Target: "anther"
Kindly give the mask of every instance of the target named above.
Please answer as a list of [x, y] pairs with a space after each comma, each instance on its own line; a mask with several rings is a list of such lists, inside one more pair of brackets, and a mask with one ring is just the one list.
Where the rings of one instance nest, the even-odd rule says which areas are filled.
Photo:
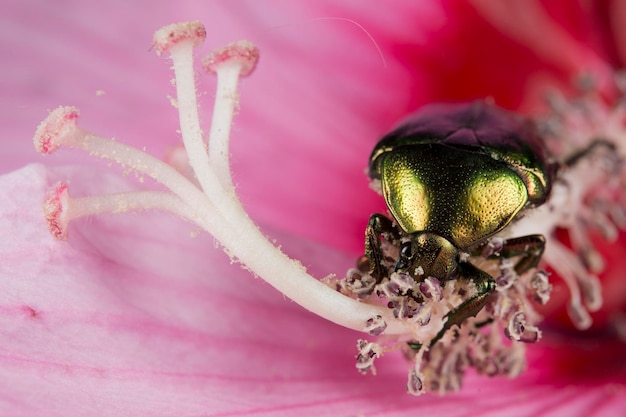
[[[600, 254], [594, 247], [588, 247], [580, 251], [580, 256], [590, 272], [595, 273], [601, 273], [605, 268], [604, 258]], [[614, 236], [617, 237], [617, 230], [615, 230]], [[607, 238], [608, 242], [610, 240]]]
[[412, 309], [411, 313], [412, 317], [407, 317], [420, 326], [426, 326], [430, 323], [432, 315], [432, 303], [424, 303], [419, 305], [418, 305]]
[[385, 280], [379, 287], [380, 287], [381, 291], [380, 291], [385, 297], [390, 298], [390, 299], [398, 296], [402, 294], [402, 292], [400, 288], [396, 282], [390, 281]]
[[390, 281], [395, 284], [398, 289], [400, 294], [404, 295], [410, 290], [412, 289], [415, 284], [415, 282], [409, 274], [405, 273], [393, 273], [390, 277]]
[[503, 248], [505, 239], [498, 237], [493, 237], [489, 239], [488, 244], [484, 248], [481, 255], [482, 257], [486, 258], [493, 255], [498, 255]]
[[364, 330], [371, 336], [377, 336], [382, 334], [386, 330], [387, 324], [381, 315], [377, 315], [371, 318], [366, 321], [365, 328]]
[[541, 333], [538, 328], [527, 324], [525, 314], [522, 312], [517, 312], [510, 318], [508, 326], [505, 329], [505, 335], [510, 339], [527, 343], [535, 343], [540, 339]]
[[362, 272], [355, 268], [348, 270], [346, 275], [346, 279], [340, 281], [338, 290], [347, 295], [353, 294], [361, 299], [370, 295], [373, 291], [376, 285], [376, 280], [370, 275]]
[[549, 282], [548, 275], [547, 271], [541, 270], [535, 273], [531, 279], [530, 284], [530, 291], [532, 295], [534, 301], [544, 305], [549, 301], [552, 288], [552, 286]]
[[368, 372], [372, 372], [372, 374], [376, 375], [376, 369], [374, 366], [374, 361], [382, 355], [383, 351], [382, 347], [379, 344], [361, 339], [357, 341], [357, 347], [358, 353], [356, 359], [357, 360], [356, 367], [359, 372], [364, 374]]
[[441, 301], [443, 297], [443, 290], [441, 286], [440, 282], [437, 278], [433, 277], [428, 277], [423, 281], [419, 283], [419, 289], [423, 296], [434, 301]]
[[499, 267], [501, 274], [496, 278], [497, 290], [501, 292], [505, 291], [511, 287], [516, 281], [517, 275], [514, 269], [514, 263], [509, 259], [505, 258], [501, 258]]
[[584, 280], [579, 278], [579, 283], [585, 305], [589, 311], [594, 312], [600, 310], [603, 304], [602, 289], [600, 281], [596, 276], [592, 275], [587, 275]]
[[417, 396], [421, 395], [425, 393], [424, 380], [424, 375], [419, 371], [420, 361], [416, 361], [416, 363], [409, 373], [408, 377], [407, 388], [408, 393], [412, 395]]

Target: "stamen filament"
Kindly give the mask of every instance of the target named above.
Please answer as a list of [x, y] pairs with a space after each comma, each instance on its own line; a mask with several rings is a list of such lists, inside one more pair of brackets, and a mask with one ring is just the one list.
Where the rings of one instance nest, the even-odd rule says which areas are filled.
[[138, 191], [74, 198], [69, 195], [67, 184], [62, 182], [54, 186], [44, 204], [44, 212], [50, 229], [53, 235], [59, 239], [64, 240], [67, 236], [67, 226], [70, 221], [87, 216], [108, 213], [114, 214], [144, 210], [155, 210], [164, 211], [176, 214], [180, 217], [199, 224], [199, 216], [193, 209], [172, 193], [159, 191]]
[[177, 101], [182, 139], [189, 159], [189, 163], [193, 170], [202, 188], [207, 195], [211, 195], [216, 185], [216, 180], [209, 161], [207, 148], [203, 140], [203, 136], [199, 121], [193, 65], [193, 47], [190, 41], [175, 45], [170, 51], [175, 76], [177, 93]]
[[379, 306], [369, 305], [352, 299], [345, 296], [308, 274], [302, 265], [288, 257], [266, 239], [258, 229], [250, 229], [251, 224], [242, 226], [246, 230], [246, 234], [233, 233], [224, 240], [220, 239], [221, 243], [248, 268], [293, 301], [305, 308], [337, 324], [359, 331], [366, 331], [366, 321], [373, 317], [381, 315], [387, 324], [385, 334], [402, 334], [407, 332], [407, 328], [392, 316], [389, 309]]
[[[198, 22], [182, 25], [182, 30], [176, 25], [171, 25], [161, 29], [155, 33], [154, 40], [159, 47], [158, 52], [169, 51], [172, 59], [177, 91], [177, 97], [180, 125], [183, 142], [189, 158], [189, 162], [205, 194], [214, 204], [225, 220], [229, 222], [234, 229], [240, 226], [243, 218], [248, 219], [241, 231], [244, 231], [252, 226], [256, 229], [239, 203], [233, 188], [229, 173], [224, 184], [220, 182], [209, 160], [208, 152], [202, 137], [202, 129], [200, 129], [193, 64], [193, 47], [200, 42], [197, 30], [188, 30], [188, 24], [200, 25]], [[218, 111], [216, 116], [219, 122], [218, 128], [229, 136], [233, 113], [232, 109], [228, 111]], [[240, 69], [235, 71], [236, 78], [231, 77], [228, 87], [235, 96], [238, 77]], [[221, 156], [222, 171], [229, 171], [227, 148]], [[180, 35], [181, 40], [172, 44], [169, 39]], [[228, 139], [222, 138], [221, 142], [228, 146]], [[227, 106], [234, 106], [233, 102], [226, 102]], [[216, 100], [217, 107], [220, 94]]]
[[555, 240], [546, 249], [544, 253], [544, 259], [547, 261], [566, 284], [570, 292], [570, 299], [568, 307], [568, 312], [573, 323], [579, 330], [586, 330], [592, 325], [592, 319], [581, 303], [582, 300], [580, 288], [578, 282], [583, 277], [577, 277], [577, 272], [586, 270], [577, 257], [559, 242]]
[[[59, 107], [51, 113], [45, 121], [39, 126], [34, 139], [36, 150], [47, 155], [62, 146], [80, 149], [93, 156], [114, 161], [123, 167], [129, 167], [139, 172], [147, 175], [168, 188], [192, 207], [209, 207], [213, 205], [202, 192], [171, 166], [156, 158], [144, 152], [124, 144], [92, 134], [80, 128], [76, 124], [78, 110], [71, 107]], [[65, 124], [61, 129], [55, 129], [59, 135], [52, 136], [50, 126], [57, 125], [59, 119], [64, 120]], [[71, 119], [66, 116], [70, 112], [76, 115]]]
[[[209, 161], [208, 151], [203, 139], [199, 121], [193, 63], [193, 48], [203, 41], [205, 32], [203, 26], [196, 21], [183, 24], [167, 26], [155, 32], [154, 41], [159, 54], [165, 51], [169, 52], [172, 60], [177, 92], [177, 98], [182, 139], [189, 159], [189, 163], [204, 193], [214, 204], [218, 211], [231, 226], [236, 227], [241, 223], [241, 218], [248, 216], [239, 205], [230, 181], [226, 188], [219, 181]], [[220, 119], [229, 129], [232, 122], [232, 112], [228, 119]], [[253, 223], [247, 220], [246, 227]], [[173, 37], [178, 42], [170, 42]], [[234, 79], [235, 89], [237, 79]]]
[[259, 54], [258, 50], [251, 42], [241, 41], [229, 45], [224, 48], [215, 51], [204, 60], [203, 65], [207, 71], [215, 72], [217, 77], [217, 84], [216, 93], [209, 136], [209, 158], [218, 178], [227, 189], [233, 189], [229, 160], [229, 142], [233, 116], [236, 108], [239, 104], [239, 99], [237, 88], [239, 78], [248, 75], [255, 67]]
[[209, 136], [209, 158], [221, 183], [229, 188], [233, 188], [231, 173], [229, 165], [229, 145], [230, 133], [235, 107], [238, 103], [237, 87], [240, 70], [239, 66], [232, 65], [228, 66], [224, 66], [217, 71], [217, 88], [213, 111], [211, 126]]
[[[38, 129], [34, 141], [38, 150], [43, 153], [50, 153], [62, 146], [80, 149], [94, 156], [115, 161], [123, 167], [129, 167], [151, 177], [171, 190], [189, 208], [184, 210], [179, 206], [172, 206], [170, 211], [192, 220], [222, 243], [230, 255], [236, 258], [248, 268], [301, 306], [337, 324], [359, 331], [364, 331], [368, 319], [380, 315], [388, 324], [387, 334], [406, 333], [406, 328], [394, 319], [387, 309], [362, 303], [344, 296], [306, 273], [303, 267], [285, 255], [266, 239], [246, 214], [236, 198], [225, 198], [225, 192], [222, 187], [218, 187], [216, 205], [192, 183], [172, 167], [146, 153], [123, 144], [88, 133], [76, 125], [78, 110], [70, 107], [60, 107], [51, 113]], [[66, 228], [62, 226], [53, 235], [63, 239]], [[192, 216], [193, 210], [201, 210]], [[224, 211], [230, 215], [223, 216]]]

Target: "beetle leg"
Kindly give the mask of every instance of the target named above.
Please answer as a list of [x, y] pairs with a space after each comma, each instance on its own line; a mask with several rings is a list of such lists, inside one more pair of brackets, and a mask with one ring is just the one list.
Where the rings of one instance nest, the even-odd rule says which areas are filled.
[[582, 159], [593, 153], [596, 149], [601, 148], [605, 148], [605, 151], [610, 152], [616, 152], [616, 146], [612, 143], [606, 140], [600, 139], [595, 139], [591, 144], [575, 153], [571, 155], [564, 161], [564, 166], [571, 167], [575, 165]]
[[[387, 241], [399, 240], [400, 236], [392, 221], [384, 215], [378, 214], [374, 214], [370, 217], [365, 234], [365, 256], [368, 266], [364, 266], [369, 274], [379, 282], [388, 275], [387, 269], [384, 264], [384, 254], [381, 245], [381, 234]], [[362, 258], [358, 263], [362, 266], [364, 263]]]
[[492, 276], [474, 266], [470, 263], [466, 262], [458, 263], [458, 276], [454, 279], [464, 282], [473, 282], [476, 288], [476, 294], [462, 303], [446, 315], [447, 319], [442, 328], [431, 342], [429, 346], [432, 346], [443, 337], [446, 331], [454, 325], [460, 326], [467, 318], [476, 316], [483, 308], [486, 305], [489, 298], [496, 288], [496, 283]]
[[545, 246], [545, 237], [542, 235], [529, 235], [515, 238], [507, 239], [504, 243], [499, 255], [505, 258], [510, 258], [518, 256], [521, 256], [514, 268], [517, 274], [519, 275], [537, 266], [543, 254]]

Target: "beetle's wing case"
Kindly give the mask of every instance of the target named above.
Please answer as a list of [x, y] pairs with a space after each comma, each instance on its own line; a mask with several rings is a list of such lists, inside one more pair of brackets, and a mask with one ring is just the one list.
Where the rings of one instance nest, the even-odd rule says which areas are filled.
[[547, 199], [556, 170], [556, 165], [550, 163], [548, 153], [541, 139], [536, 135], [526, 119], [481, 101], [466, 104], [433, 104], [425, 106], [402, 122], [397, 128], [381, 139], [370, 155], [370, 178], [379, 178], [378, 165], [380, 155], [398, 147], [429, 143], [439, 143], [486, 153], [495, 159], [505, 161], [524, 181], [529, 191], [529, 202], [539, 205]]
[[439, 144], [422, 144], [398, 149], [385, 155], [380, 166], [382, 177], [381, 183], [384, 197], [391, 212], [404, 231], [408, 233], [427, 231], [439, 234], [463, 249], [498, 232], [523, 208], [528, 199], [525, 185], [519, 176], [504, 163], [493, 159], [489, 156], [465, 151]]
[[547, 161], [547, 154], [542, 143], [523, 119], [482, 102], [459, 105], [432, 105], [422, 108], [379, 142], [370, 156], [370, 177], [380, 180], [388, 207], [402, 228], [408, 233], [420, 231], [432, 231], [442, 235], [461, 247], [466, 247], [496, 233], [506, 226], [526, 204], [538, 205], [544, 202], [549, 193], [554, 169]]

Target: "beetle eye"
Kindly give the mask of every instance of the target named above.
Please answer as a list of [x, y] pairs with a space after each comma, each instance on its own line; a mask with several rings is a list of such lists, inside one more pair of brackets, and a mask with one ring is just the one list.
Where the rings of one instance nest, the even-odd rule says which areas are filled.
[[412, 245], [410, 241], [402, 243], [400, 250], [400, 255], [398, 261], [396, 265], [396, 271], [408, 269], [412, 264], [411, 260], [412, 256]]
[[412, 244], [409, 240], [409, 242], [404, 242], [401, 247], [400, 254], [401, 258], [407, 259], [411, 258], [412, 252]]

